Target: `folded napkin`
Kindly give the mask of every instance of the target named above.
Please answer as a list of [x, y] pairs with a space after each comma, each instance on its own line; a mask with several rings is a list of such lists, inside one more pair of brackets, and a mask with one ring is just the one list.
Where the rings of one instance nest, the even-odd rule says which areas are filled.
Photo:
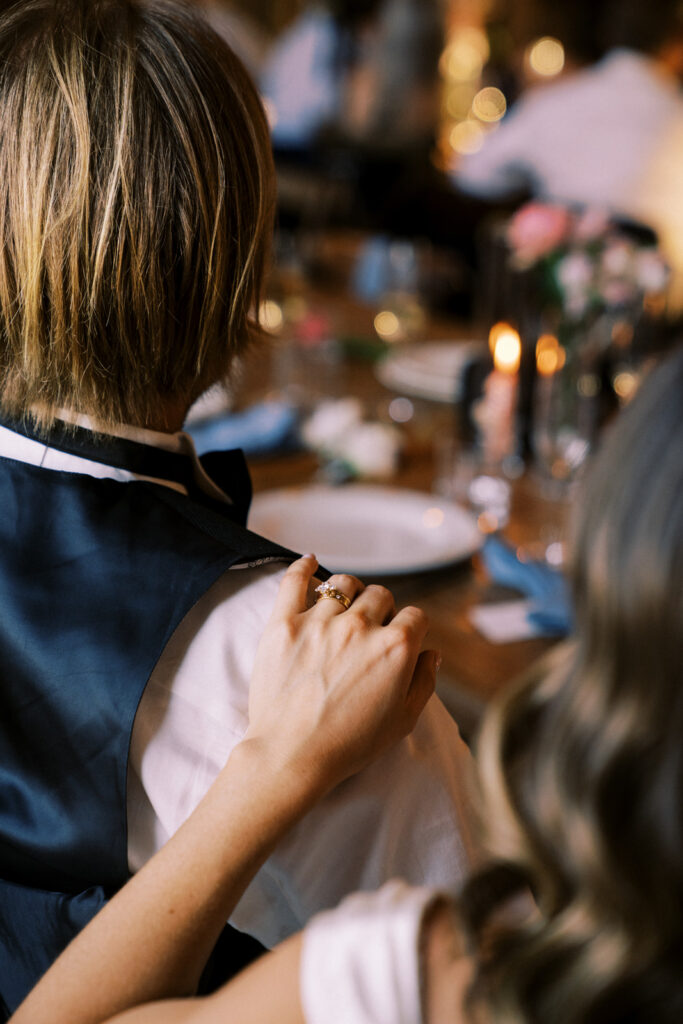
[[522, 592], [530, 601], [526, 617], [536, 629], [536, 635], [560, 636], [571, 632], [573, 620], [569, 589], [564, 574], [537, 560], [520, 560], [513, 548], [497, 537], [489, 537], [484, 545], [482, 553], [487, 572], [495, 582]]
[[261, 455], [289, 449], [297, 444], [297, 413], [295, 407], [288, 403], [277, 401], [264, 401], [238, 413], [231, 413], [188, 424], [185, 429], [191, 436], [200, 455], [208, 451], [225, 450], [240, 448], [248, 455]]

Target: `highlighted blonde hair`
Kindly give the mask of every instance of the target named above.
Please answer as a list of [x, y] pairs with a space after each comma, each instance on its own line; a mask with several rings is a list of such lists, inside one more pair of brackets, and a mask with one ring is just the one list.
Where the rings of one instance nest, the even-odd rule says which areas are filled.
[[204, 388], [223, 376], [256, 327], [251, 316], [259, 298], [273, 220], [274, 178], [266, 118], [248, 74], [232, 51], [188, 7], [175, 3], [126, 0], [20, 0], [5, 6], [0, 18], [0, 400], [4, 414], [19, 418], [30, 410], [46, 426], [61, 406], [92, 417], [101, 428], [119, 422], [152, 423], [162, 418], [168, 403], [190, 403]]

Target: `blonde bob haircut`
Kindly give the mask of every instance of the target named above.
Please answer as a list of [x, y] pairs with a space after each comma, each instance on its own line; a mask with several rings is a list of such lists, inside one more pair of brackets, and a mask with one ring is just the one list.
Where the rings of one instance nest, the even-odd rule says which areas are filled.
[[119, 422], [146, 424], [162, 421], [169, 404], [188, 404], [207, 386], [226, 375], [256, 326], [251, 317], [259, 299], [273, 222], [274, 176], [267, 123], [258, 95], [242, 64], [223, 41], [185, 5], [157, 0], [21, 0], [4, 5], [0, 18], [0, 405], [5, 416], [20, 418], [30, 412], [45, 427], [61, 407], [90, 416], [101, 429]]

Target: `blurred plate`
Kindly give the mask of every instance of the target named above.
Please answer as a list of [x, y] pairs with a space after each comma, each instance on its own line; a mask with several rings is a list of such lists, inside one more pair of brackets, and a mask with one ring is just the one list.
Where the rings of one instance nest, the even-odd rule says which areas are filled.
[[314, 552], [322, 565], [333, 571], [346, 571], [359, 575], [390, 575], [429, 570], [466, 559], [481, 547], [482, 539], [474, 519], [460, 507], [426, 493], [373, 485], [359, 485], [336, 488], [322, 485], [266, 491], [255, 495], [249, 518], [249, 528], [294, 550]]
[[485, 343], [480, 341], [467, 340], [463, 341], [443, 341], [409, 345], [402, 347], [377, 364], [375, 371], [378, 380], [386, 387], [404, 394], [444, 402], [455, 402], [461, 397], [463, 373], [470, 362], [487, 350]]

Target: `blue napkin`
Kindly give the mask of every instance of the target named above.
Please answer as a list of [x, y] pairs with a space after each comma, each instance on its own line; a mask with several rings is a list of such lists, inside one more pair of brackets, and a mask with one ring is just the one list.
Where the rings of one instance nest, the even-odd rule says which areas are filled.
[[567, 581], [562, 573], [537, 560], [521, 561], [513, 548], [497, 537], [488, 537], [482, 551], [485, 566], [490, 576], [496, 582], [522, 592], [535, 603], [527, 618], [537, 626], [543, 635], [562, 636], [570, 632], [573, 625], [571, 602]]
[[295, 407], [287, 403], [276, 401], [264, 401], [238, 413], [231, 413], [190, 424], [185, 429], [191, 436], [200, 455], [209, 451], [226, 450], [241, 448], [246, 455], [261, 455], [291, 448], [297, 443], [297, 413]]

